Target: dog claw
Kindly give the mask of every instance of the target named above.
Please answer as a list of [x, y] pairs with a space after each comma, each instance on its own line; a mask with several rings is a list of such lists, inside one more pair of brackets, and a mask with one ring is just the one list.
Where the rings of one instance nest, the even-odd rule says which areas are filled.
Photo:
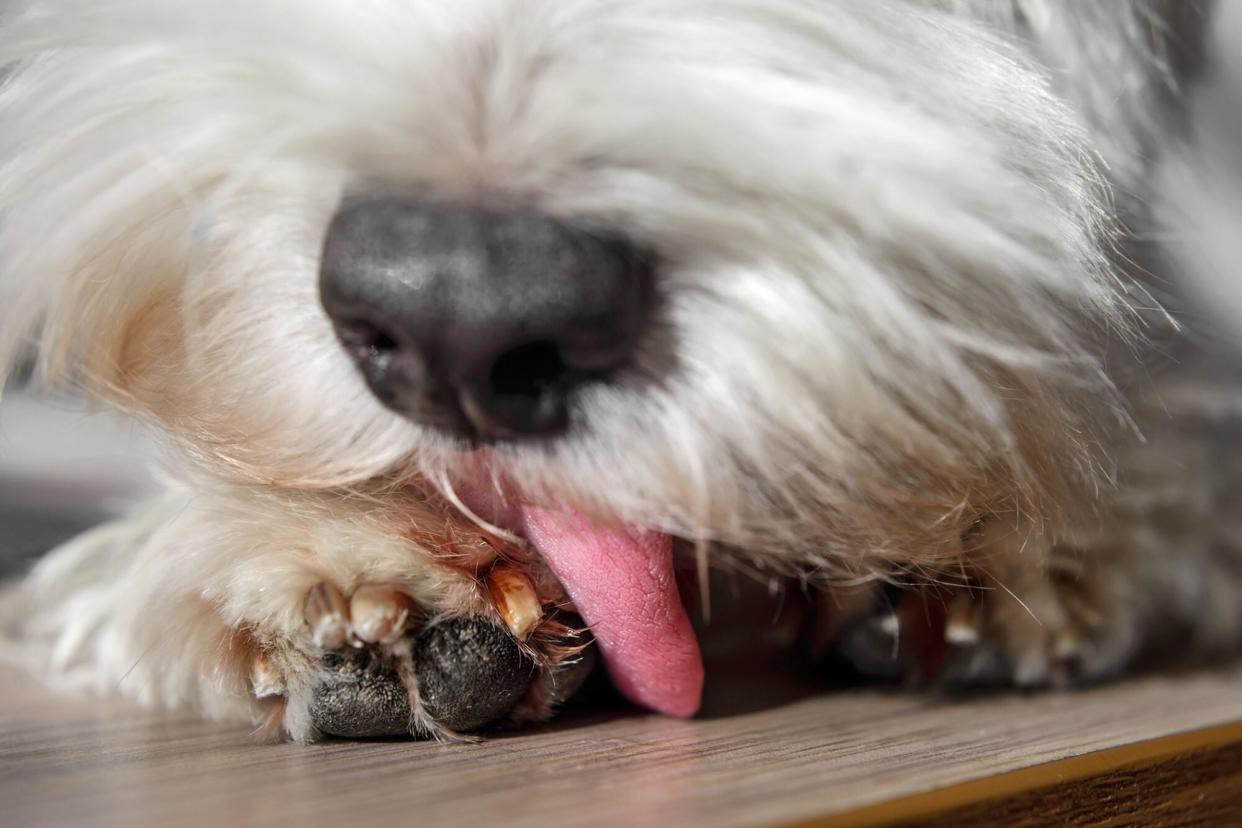
[[980, 626], [981, 620], [978, 603], [969, 595], [963, 594], [954, 598], [947, 609], [944, 630], [944, 639], [947, 643], [956, 647], [965, 647], [977, 645], [980, 640]]
[[1054, 659], [1061, 661], [1069, 661], [1077, 658], [1081, 655], [1082, 645], [1081, 640], [1072, 630], [1061, 630], [1054, 640], [1052, 649]]
[[251, 678], [252, 692], [256, 698], [267, 698], [283, 695], [286, 690], [283, 677], [264, 653], [259, 653], [255, 658], [251, 666]]
[[315, 586], [308, 594], [304, 609], [304, 617], [311, 631], [312, 639], [315, 646], [324, 649], [338, 649], [344, 646], [349, 636], [349, 609], [340, 591], [330, 583], [322, 582]]
[[414, 608], [414, 600], [406, 594], [394, 589], [378, 586], [362, 586], [351, 597], [349, 606], [350, 629], [356, 638], [365, 643], [388, 643], [401, 635]]
[[889, 638], [894, 639], [900, 637], [901, 627], [901, 622], [897, 612], [890, 612], [873, 619], [871, 622], [877, 631]]
[[522, 570], [501, 563], [493, 568], [487, 577], [487, 585], [492, 599], [500, 615], [513, 636], [520, 641], [525, 640], [543, 618], [543, 607], [532, 581]]

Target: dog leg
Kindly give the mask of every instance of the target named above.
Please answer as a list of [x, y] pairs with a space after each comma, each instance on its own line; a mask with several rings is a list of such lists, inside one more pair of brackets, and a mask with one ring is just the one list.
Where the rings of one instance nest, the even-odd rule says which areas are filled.
[[[326, 736], [363, 737], [399, 735], [452, 738], [487, 727], [545, 719], [580, 686], [591, 667], [590, 639], [554, 579], [518, 549], [497, 551], [493, 541], [466, 524], [442, 535], [453, 519], [420, 507], [408, 513], [422, 523], [401, 533], [342, 506], [340, 500], [284, 502], [263, 498], [215, 492], [173, 496], [142, 513], [96, 530], [49, 554], [29, 577], [2, 598], [6, 633], [34, 668], [63, 682], [99, 692], [119, 692], [153, 707], [193, 707], [218, 720], [247, 722], [303, 742]], [[426, 543], [437, 532], [443, 544]]]

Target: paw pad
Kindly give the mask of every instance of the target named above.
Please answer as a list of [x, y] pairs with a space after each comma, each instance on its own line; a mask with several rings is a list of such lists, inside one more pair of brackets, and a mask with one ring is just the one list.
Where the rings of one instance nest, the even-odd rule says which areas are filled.
[[423, 631], [416, 641], [414, 653], [415, 672], [420, 699], [425, 711], [433, 720], [453, 730], [472, 731], [487, 725], [507, 714], [527, 692], [535, 675], [536, 665], [514, 642], [510, 636], [488, 621], [473, 617], [460, 617], [446, 620]]
[[312, 690], [308, 710], [312, 723], [321, 733], [344, 738], [367, 738], [402, 735], [410, 732], [412, 713], [408, 691], [396, 672], [370, 663], [369, 655], [361, 653], [324, 657], [320, 683]]

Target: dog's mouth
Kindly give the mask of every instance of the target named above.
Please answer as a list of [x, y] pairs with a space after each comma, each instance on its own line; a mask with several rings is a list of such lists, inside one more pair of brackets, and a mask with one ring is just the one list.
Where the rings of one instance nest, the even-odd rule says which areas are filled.
[[486, 491], [466, 488], [458, 493], [470, 510], [500, 527], [523, 537], [549, 566], [592, 631], [604, 663], [616, 688], [634, 703], [657, 712], [678, 717], [692, 716], [699, 708], [704, 677], [700, 648], [679, 593], [674, 570], [673, 541], [670, 535], [595, 522], [576, 512], [514, 504]]

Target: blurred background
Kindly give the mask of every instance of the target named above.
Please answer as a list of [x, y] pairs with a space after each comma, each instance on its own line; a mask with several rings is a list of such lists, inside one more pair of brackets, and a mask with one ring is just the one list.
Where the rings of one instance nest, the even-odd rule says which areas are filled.
[[17, 574], [55, 544], [88, 527], [121, 512], [158, 488], [151, 473], [158, 450], [153, 437], [136, 421], [106, 412], [89, 410], [77, 397], [39, 395], [29, 389], [23, 377], [16, 379], [0, 396], [0, 577]]

